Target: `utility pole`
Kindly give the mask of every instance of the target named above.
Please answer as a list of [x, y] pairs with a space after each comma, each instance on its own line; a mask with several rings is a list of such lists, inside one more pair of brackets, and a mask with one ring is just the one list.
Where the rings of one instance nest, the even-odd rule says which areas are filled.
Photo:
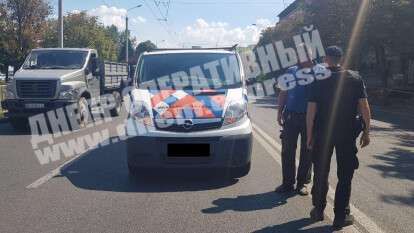
[[129, 37], [128, 22], [128, 16], [126, 16], [126, 33], [125, 31], [126, 39], [126, 62], [128, 65], [129, 61]]
[[126, 28], [125, 32], [126, 40], [126, 63], [130, 62], [129, 61], [129, 38], [128, 21], [128, 12], [134, 9], [142, 7], [142, 4], [140, 4], [131, 8], [127, 9], [126, 14]]
[[59, 0], [58, 7], [58, 47], [63, 48], [64, 44], [63, 46], [63, 0]]

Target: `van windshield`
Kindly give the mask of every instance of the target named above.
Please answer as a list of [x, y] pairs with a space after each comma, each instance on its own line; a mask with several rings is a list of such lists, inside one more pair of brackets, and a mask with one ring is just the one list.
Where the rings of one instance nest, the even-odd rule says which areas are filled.
[[242, 86], [240, 70], [240, 66], [236, 54], [226, 53], [172, 53], [170, 54], [163, 54], [145, 55], [140, 63], [138, 73], [138, 86], [141, 88], [152, 88], [160, 90], [167, 89], [221, 89], [238, 88]]
[[84, 66], [88, 53], [87, 51], [76, 51], [56, 50], [44, 51], [32, 51], [28, 58], [24, 64], [22, 69], [80, 69]]

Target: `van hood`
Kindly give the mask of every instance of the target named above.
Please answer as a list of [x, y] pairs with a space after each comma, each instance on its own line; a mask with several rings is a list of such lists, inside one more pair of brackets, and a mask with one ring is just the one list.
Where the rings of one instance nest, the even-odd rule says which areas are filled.
[[63, 79], [71, 79], [69, 78], [77, 77], [82, 74], [82, 70], [81, 69], [77, 70], [61, 70], [55, 69], [43, 70], [39, 69], [33, 70], [22, 69], [15, 73], [14, 78], [17, 79], [23, 79], [27, 80], [38, 79], [52, 79], [56, 80]]
[[223, 116], [224, 107], [228, 91], [226, 90], [200, 90], [196, 91], [192, 90], [163, 90], [159, 91], [150, 91], [150, 100], [153, 113], [155, 119], [205, 119], [222, 118]]

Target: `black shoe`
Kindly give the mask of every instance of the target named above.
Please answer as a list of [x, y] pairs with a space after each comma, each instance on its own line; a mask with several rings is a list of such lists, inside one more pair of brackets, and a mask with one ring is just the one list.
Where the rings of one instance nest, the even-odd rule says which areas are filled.
[[304, 196], [308, 196], [309, 194], [308, 188], [307, 187], [303, 185], [304, 186], [298, 186], [296, 189], [296, 191], [299, 195]]
[[316, 222], [323, 221], [324, 219], [324, 210], [317, 208], [313, 208], [310, 213], [310, 217], [312, 221]]
[[335, 230], [339, 230], [347, 226], [350, 226], [354, 224], [354, 217], [352, 215], [348, 214], [344, 216], [346, 217], [339, 216], [335, 216], [335, 218], [333, 222], [333, 227]]
[[292, 186], [282, 185], [278, 187], [275, 190], [276, 193], [290, 193], [294, 191], [294, 188], [292, 184]]

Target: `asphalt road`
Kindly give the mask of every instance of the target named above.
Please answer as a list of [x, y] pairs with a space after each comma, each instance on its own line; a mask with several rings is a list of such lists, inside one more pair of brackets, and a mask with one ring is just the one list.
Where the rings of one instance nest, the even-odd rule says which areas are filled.
[[[70, 157], [45, 165], [40, 165], [35, 155], [30, 142], [31, 136], [24, 133], [15, 133], [8, 124], [0, 124], [0, 232], [278, 232], [282, 233], [299, 232], [319, 233], [332, 232], [330, 227], [332, 214], [328, 212], [326, 221], [316, 224], [310, 223], [308, 216], [311, 206], [310, 198], [291, 195], [278, 195], [272, 191], [281, 181], [280, 153], [277, 138], [278, 127], [275, 123], [276, 108], [274, 98], [252, 100], [250, 107], [250, 114], [255, 125], [252, 172], [248, 176], [238, 180], [183, 171], [177, 174], [167, 174], [135, 179], [129, 177], [126, 166], [125, 147], [124, 142], [119, 142], [92, 150], [78, 156]], [[385, 232], [398, 232], [409, 233], [414, 232], [414, 159], [413, 142], [414, 135], [410, 119], [395, 116], [389, 117], [384, 111], [378, 118], [391, 123], [375, 122], [373, 133], [373, 145], [360, 153], [361, 167], [355, 176], [352, 200], [353, 205], [357, 208], [359, 224], [355, 227], [345, 229], [344, 232], [373, 232], [372, 229], [379, 229]], [[112, 140], [116, 134], [115, 127], [123, 122], [120, 118], [113, 122], [63, 137], [58, 141], [64, 141], [102, 129], [110, 128]], [[335, 184], [335, 169], [332, 169], [331, 184]], [[375, 224], [370, 226], [363, 224]]]

